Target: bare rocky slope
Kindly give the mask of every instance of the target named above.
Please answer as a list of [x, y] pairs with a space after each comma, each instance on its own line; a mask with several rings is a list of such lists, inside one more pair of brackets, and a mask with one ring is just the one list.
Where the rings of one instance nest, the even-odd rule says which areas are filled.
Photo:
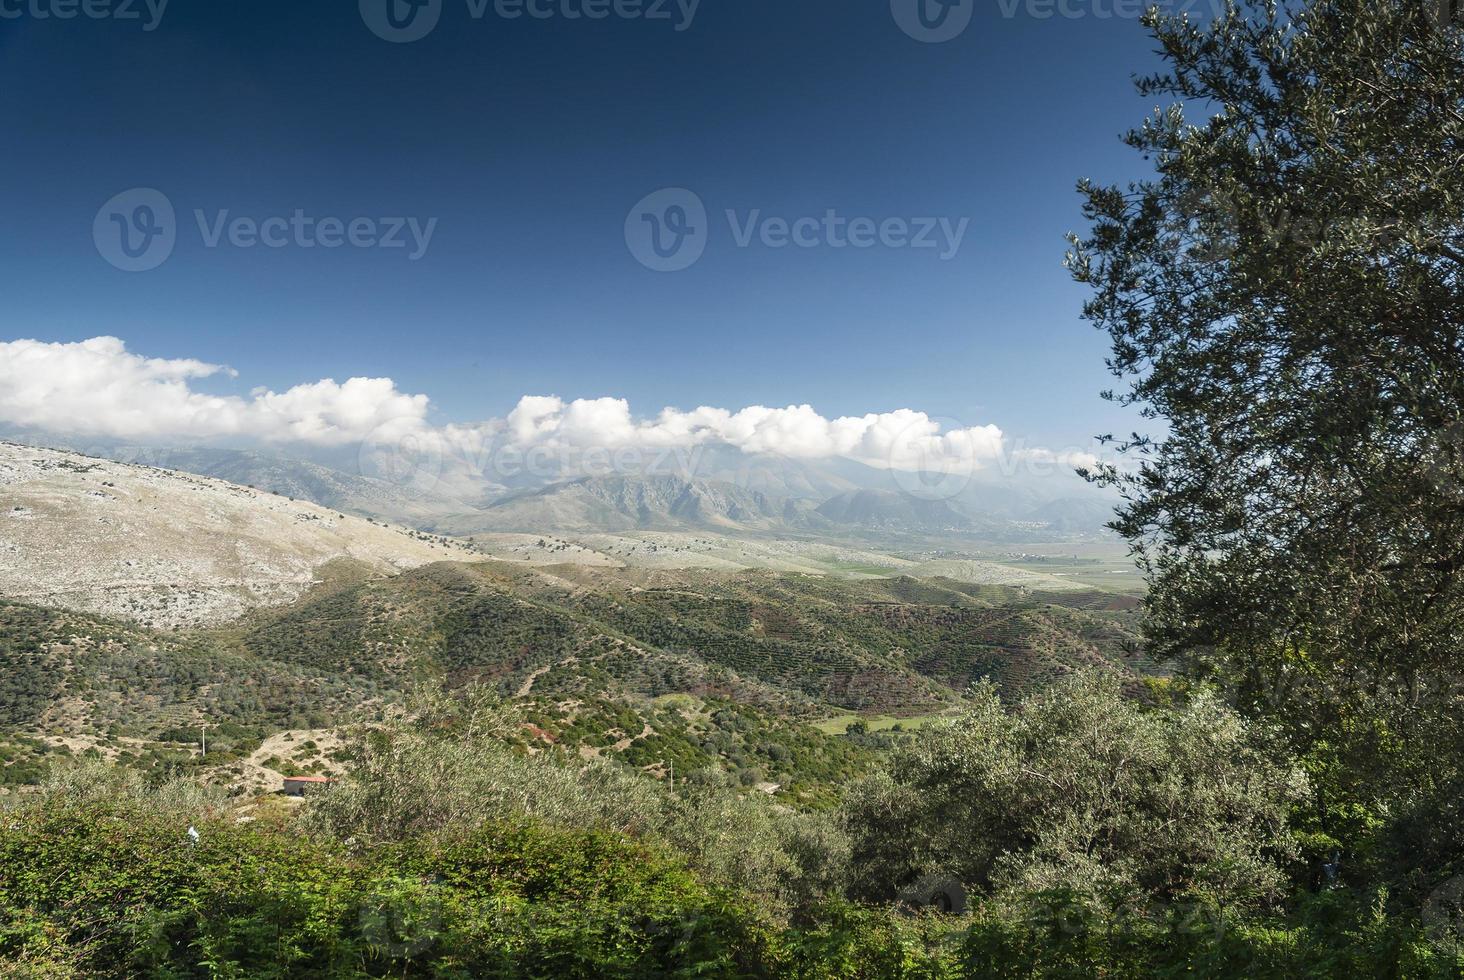
[[577, 479], [505, 497], [472, 514], [445, 520], [438, 526], [451, 533], [569, 531], [610, 531], [688, 529], [756, 530], [805, 526], [813, 505], [717, 481], [690, 480], [673, 476], [656, 475], [645, 477], [614, 476]]
[[181, 472], [113, 462], [68, 452], [0, 443], [0, 597], [126, 618], [160, 627], [192, 626], [234, 619], [252, 608], [292, 602], [318, 580], [320, 567], [336, 559], [352, 559], [376, 573], [393, 573], [431, 562], [465, 557], [464, 546], [409, 530], [346, 516], [312, 504]]

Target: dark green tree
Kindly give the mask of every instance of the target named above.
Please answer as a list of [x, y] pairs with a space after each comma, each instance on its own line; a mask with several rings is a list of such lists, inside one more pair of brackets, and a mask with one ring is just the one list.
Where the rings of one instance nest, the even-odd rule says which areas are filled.
[[1283, 891], [1277, 860], [1291, 849], [1285, 821], [1290, 807], [1309, 793], [1304, 774], [1275, 757], [1264, 725], [1245, 721], [1211, 694], [1200, 695], [1178, 710], [1148, 709], [1125, 695], [1114, 678], [1088, 674], [1052, 686], [1009, 709], [988, 683], [972, 688], [969, 711], [951, 724], [923, 728], [900, 746], [885, 771], [859, 783], [848, 793], [843, 814], [853, 846], [854, 893], [881, 901], [923, 881], [957, 880], [964, 889], [1016, 894], [1064, 891], [1104, 907], [1207, 896], [1231, 905], [1271, 900]]
[[[1126, 139], [1152, 163], [1154, 177], [1122, 188], [1081, 184], [1092, 232], [1072, 241], [1069, 269], [1094, 291], [1084, 313], [1113, 339], [1110, 367], [1128, 386], [1107, 396], [1140, 408], [1158, 432], [1116, 441], [1134, 465], [1094, 473], [1125, 493], [1115, 528], [1131, 540], [1150, 578], [1148, 629], [1154, 647], [1227, 684], [1241, 708], [1281, 719], [1317, 775], [1320, 828], [1346, 837], [1370, 822], [1355, 806], [1402, 827], [1398, 814], [1447, 813], [1443, 801], [1459, 793], [1459, 680], [1464, 671], [1464, 119], [1464, 34], [1448, 2], [1332, 0], [1289, 6], [1246, 1], [1202, 22], [1152, 12], [1145, 21], [1159, 43], [1166, 70], [1139, 82], [1140, 91], [1166, 103]], [[1461, 852], [1456, 831], [1430, 839], [1436, 872]]]

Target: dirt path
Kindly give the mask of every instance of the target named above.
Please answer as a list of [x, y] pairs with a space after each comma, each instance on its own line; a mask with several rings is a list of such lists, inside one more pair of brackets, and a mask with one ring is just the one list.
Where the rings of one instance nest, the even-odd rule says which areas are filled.
[[525, 680], [521, 685], [517, 692], [517, 697], [523, 697], [529, 695], [536, 680], [547, 673], [552, 667], [546, 666], [534, 670]]

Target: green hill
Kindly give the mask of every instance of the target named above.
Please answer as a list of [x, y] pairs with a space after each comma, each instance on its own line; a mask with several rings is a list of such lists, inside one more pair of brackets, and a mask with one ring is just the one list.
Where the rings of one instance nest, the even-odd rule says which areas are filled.
[[1135, 676], [1123, 651], [1134, 642], [1132, 611], [1109, 595], [1075, 592], [1045, 594], [938, 579], [842, 579], [756, 571], [734, 573], [439, 563], [387, 578], [363, 577], [359, 569], [343, 568], [296, 602], [213, 629], [166, 633], [79, 613], [0, 603], [0, 745], [9, 784], [33, 781], [46, 754], [93, 753], [144, 767], [195, 766], [201, 726], [210, 725], [210, 764], [243, 759], [279, 731], [323, 729], [371, 717], [421, 684], [487, 687], [523, 712], [522, 751], [610, 757], [657, 776], [720, 768], [751, 790], [760, 787], [808, 804], [829, 802], [837, 785], [867, 768], [894, 735], [827, 735], [815, 723], [850, 713], [904, 717], [938, 714], [957, 706], [967, 685], [989, 676], [1011, 700], [1086, 666]]

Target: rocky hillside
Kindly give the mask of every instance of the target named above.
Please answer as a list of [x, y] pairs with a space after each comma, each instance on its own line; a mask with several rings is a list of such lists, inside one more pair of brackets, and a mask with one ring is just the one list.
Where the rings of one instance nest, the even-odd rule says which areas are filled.
[[156, 468], [117, 463], [66, 452], [0, 443], [0, 597], [126, 618], [153, 626], [176, 627], [229, 620], [252, 608], [292, 602], [312, 586], [322, 565], [337, 559], [354, 559], [367, 572], [390, 573], [466, 554], [462, 546], [416, 532], [343, 515], [314, 505], [214, 480]]
[[446, 516], [473, 509], [471, 504], [445, 494], [428, 494], [406, 486], [294, 458], [253, 451], [207, 449], [160, 449], [156, 462], [168, 468], [209, 477], [315, 503], [340, 512], [424, 528]]
[[830, 498], [817, 508], [818, 514], [837, 524], [850, 525], [876, 530], [917, 530], [931, 533], [972, 531], [976, 526], [972, 519], [958, 512], [945, 500], [926, 500], [908, 494], [876, 490], [858, 490]]
[[703, 528], [760, 530], [801, 525], [812, 508], [804, 503], [717, 481], [688, 480], [672, 476], [626, 477], [615, 476], [580, 479], [506, 497], [473, 514], [442, 522], [441, 529], [458, 534], [491, 531], [536, 532], [546, 530], [609, 531], [691, 529]]

